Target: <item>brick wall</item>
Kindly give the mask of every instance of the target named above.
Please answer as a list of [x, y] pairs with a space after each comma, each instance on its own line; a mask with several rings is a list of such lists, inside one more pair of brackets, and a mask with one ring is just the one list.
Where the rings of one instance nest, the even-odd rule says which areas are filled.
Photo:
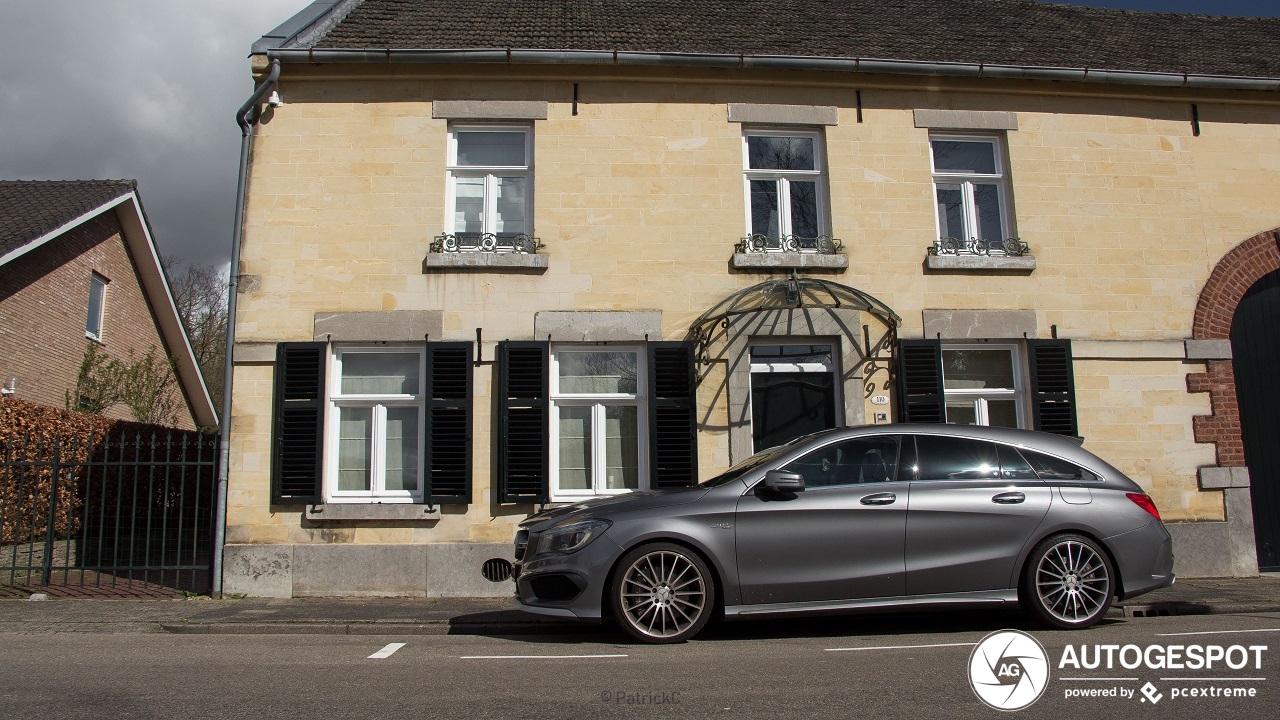
[[[0, 381], [18, 378], [17, 399], [63, 408], [67, 391], [73, 390], [88, 339], [84, 336], [92, 271], [108, 278], [102, 332], [102, 349], [112, 356], [127, 361], [131, 349], [138, 358], [153, 346], [161, 353], [168, 352], [144, 296], [136, 268], [126, 246], [116, 213], [108, 211], [6, 265], [0, 275]], [[114, 406], [103, 414], [117, 419], [133, 419], [125, 406]], [[195, 427], [188, 408], [179, 414], [176, 425], [187, 430]]]

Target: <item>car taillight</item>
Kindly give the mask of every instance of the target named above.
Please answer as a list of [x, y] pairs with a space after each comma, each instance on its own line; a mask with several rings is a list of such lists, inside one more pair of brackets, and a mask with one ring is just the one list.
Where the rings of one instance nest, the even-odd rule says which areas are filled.
[[1162, 521], [1161, 517], [1157, 508], [1154, 503], [1148, 495], [1140, 493], [1126, 493], [1126, 497], [1154, 517], [1157, 521]]

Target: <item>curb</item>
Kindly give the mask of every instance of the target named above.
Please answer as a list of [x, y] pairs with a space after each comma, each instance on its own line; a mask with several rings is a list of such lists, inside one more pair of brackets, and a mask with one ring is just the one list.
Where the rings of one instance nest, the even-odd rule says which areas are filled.
[[375, 622], [333, 623], [283, 622], [277, 623], [249, 622], [226, 622], [222, 623], [160, 623], [161, 631], [174, 634], [249, 635], [297, 634], [314, 635], [405, 635], [428, 636], [467, 635], [545, 635], [586, 634], [600, 631], [601, 625], [588, 623], [400, 623]]
[[1142, 603], [1129, 603], [1116, 605], [1113, 609], [1123, 611], [1125, 619], [1173, 616], [1210, 615], [1249, 613], [1280, 612], [1280, 603], [1202, 603], [1178, 601]]

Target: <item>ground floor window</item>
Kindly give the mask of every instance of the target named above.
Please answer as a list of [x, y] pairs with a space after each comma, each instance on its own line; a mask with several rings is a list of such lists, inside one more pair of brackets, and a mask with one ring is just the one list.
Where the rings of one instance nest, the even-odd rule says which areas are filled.
[[552, 345], [551, 350], [551, 454], [552, 500], [572, 500], [590, 496], [620, 493], [643, 488], [647, 476], [646, 455], [648, 421], [646, 395], [646, 354], [641, 346], [590, 346]]
[[962, 345], [944, 344], [942, 348], [943, 383], [945, 398], [946, 422], [954, 424], [994, 426], [1013, 428], [1025, 427], [1025, 387], [1022, 355], [1017, 345], [996, 345], [992, 344]]
[[327, 426], [326, 499], [333, 502], [352, 502], [376, 500], [383, 502], [414, 502], [423, 499], [419, 460], [423, 442], [422, 350], [416, 348], [374, 347], [338, 347], [333, 350]]

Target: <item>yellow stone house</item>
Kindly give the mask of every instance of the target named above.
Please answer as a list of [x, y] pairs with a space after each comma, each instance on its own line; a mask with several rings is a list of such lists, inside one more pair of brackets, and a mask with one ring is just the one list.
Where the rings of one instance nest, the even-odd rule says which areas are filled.
[[504, 594], [515, 524], [543, 505], [703, 481], [764, 447], [835, 425], [913, 421], [1007, 425], [1072, 435], [1144, 486], [1171, 528], [1180, 575], [1248, 575], [1280, 566], [1280, 412], [1280, 321], [1280, 21], [1129, 12], [1005, 0], [699, 2], [664, 0], [526, 2], [342, 0], [315, 3], [253, 45], [252, 70], [264, 92], [256, 105], [240, 255], [223, 589], [258, 596]]

